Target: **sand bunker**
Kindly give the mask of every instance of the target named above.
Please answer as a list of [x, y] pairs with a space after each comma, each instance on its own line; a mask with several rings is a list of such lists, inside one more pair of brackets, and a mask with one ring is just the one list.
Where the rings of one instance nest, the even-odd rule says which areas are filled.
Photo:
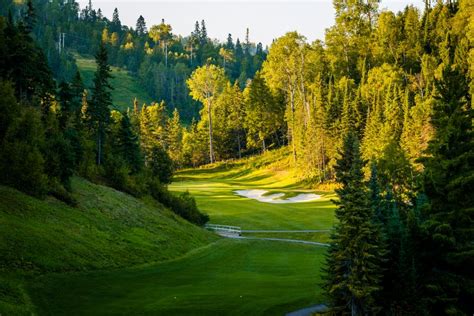
[[252, 190], [240, 190], [234, 191], [237, 195], [245, 197], [256, 200], [261, 202], [278, 204], [279, 203], [296, 203], [313, 201], [321, 198], [321, 196], [316, 194], [308, 193], [300, 194], [296, 196], [289, 198], [285, 199], [281, 199], [284, 195], [283, 193], [279, 193], [268, 195], [263, 195], [269, 191], [263, 190], [259, 190], [256, 189]]

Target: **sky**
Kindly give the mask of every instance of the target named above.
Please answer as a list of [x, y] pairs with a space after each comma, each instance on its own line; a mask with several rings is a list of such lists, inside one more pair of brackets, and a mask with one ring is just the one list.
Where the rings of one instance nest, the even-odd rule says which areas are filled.
[[[271, 44], [272, 40], [281, 36], [290, 31], [297, 31], [304, 36], [311, 42], [317, 39], [324, 39], [325, 29], [334, 24], [334, 12], [331, 0], [219, 0], [135, 0], [92, 0], [93, 9], [101, 8], [104, 15], [110, 19], [114, 8], [118, 7], [121, 23], [135, 28], [137, 18], [142, 14], [148, 26], [161, 23], [162, 18], [173, 27], [173, 34], [189, 35], [194, 28], [195, 21], [205, 20], [207, 31], [210, 38], [225, 41], [230, 32], [235, 42], [236, 38], [245, 39], [246, 28], [249, 28], [250, 41], [255, 43], [262, 42], [264, 46]], [[406, 5], [412, 4], [421, 10], [423, 6], [423, 0], [382, 0], [380, 7], [394, 11], [402, 10]], [[89, 0], [80, 0], [81, 9], [86, 6]]]

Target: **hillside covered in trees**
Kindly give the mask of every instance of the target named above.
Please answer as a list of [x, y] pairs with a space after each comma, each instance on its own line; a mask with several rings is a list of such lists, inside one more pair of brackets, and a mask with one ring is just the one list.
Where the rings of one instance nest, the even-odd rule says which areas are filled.
[[[141, 15], [135, 27], [122, 26], [117, 8], [110, 22], [91, 2], [81, 11], [76, 1], [12, 1], [0, 0], [0, 110], [0, 165], [1, 183], [38, 197], [51, 195], [73, 206], [78, 203], [70, 183], [74, 174], [140, 197], [151, 197], [190, 222], [203, 226], [210, 218], [198, 210], [196, 202], [188, 193], [173, 195], [167, 189], [175, 170], [244, 157], [283, 147], [287, 149], [289, 163], [285, 167], [293, 170], [297, 178], [312, 187], [330, 184], [337, 190], [336, 219], [327, 256], [324, 285], [329, 306], [335, 314], [369, 315], [373, 314], [402, 315], [472, 314], [474, 298], [473, 162], [474, 158], [472, 96], [474, 92], [474, 4], [471, 0], [425, 1], [424, 11], [408, 5], [402, 12], [382, 11], [377, 0], [357, 1], [334, 0], [335, 24], [327, 29], [324, 41], [308, 42], [304, 36], [295, 31], [276, 39], [268, 49], [250, 42], [250, 33], [242, 43], [230, 36], [225, 44], [208, 38], [205, 21], [198, 22], [189, 36], [176, 35], [165, 21], [149, 27]], [[143, 86], [155, 102], [142, 104], [137, 100], [124, 111], [112, 110], [111, 64], [124, 69]], [[74, 56], [95, 56], [96, 68], [90, 87], [84, 85]]]

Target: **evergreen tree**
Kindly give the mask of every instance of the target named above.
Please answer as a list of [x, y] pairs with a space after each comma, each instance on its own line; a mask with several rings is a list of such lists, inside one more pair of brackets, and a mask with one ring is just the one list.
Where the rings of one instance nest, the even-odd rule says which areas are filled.
[[152, 176], [158, 178], [159, 182], [163, 184], [167, 184], [171, 183], [173, 171], [174, 170], [172, 161], [164, 149], [160, 146], [154, 146], [151, 150], [151, 154], [148, 158], [147, 164], [150, 170], [151, 170]]
[[136, 31], [137, 35], [141, 36], [146, 34], [147, 30], [146, 23], [144, 18], [141, 14], [137, 20], [136, 25]]
[[201, 21], [200, 36], [200, 41], [201, 45], [203, 45], [207, 43], [208, 39], [207, 30], [205, 25], [205, 21], [203, 20]]
[[97, 69], [93, 80], [92, 97], [88, 108], [88, 112], [96, 138], [96, 158], [97, 165], [101, 165], [103, 158], [103, 151], [107, 127], [109, 123], [110, 115], [110, 108], [112, 104], [111, 93], [112, 88], [108, 80], [112, 77], [110, 67], [108, 63], [108, 54], [104, 43], [101, 43], [98, 51], [96, 55], [96, 59]]
[[183, 127], [181, 126], [181, 122], [178, 110], [175, 107], [172, 117], [168, 119], [167, 126], [168, 135], [167, 136], [167, 143], [168, 153], [173, 162], [174, 162], [178, 165], [180, 165], [182, 161], [181, 157], [182, 155], [182, 149]]
[[331, 305], [334, 312], [342, 314], [349, 313], [353, 315], [363, 315], [375, 313], [380, 310], [380, 306], [376, 299], [381, 289], [381, 280], [382, 276], [381, 265], [384, 255], [379, 227], [373, 223], [373, 211], [370, 204], [369, 194], [365, 185], [363, 173], [364, 162], [361, 157], [358, 138], [351, 132], [345, 137], [340, 159], [338, 159], [335, 167], [337, 180], [341, 184], [341, 188], [336, 190], [339, 200], [335, 202], [337, 206], [335, 215], [338, 220], [331, 238], [331, 245], [328, 253], [327, 264], [326, 289], [331, 300]]
[[229, 50], [234, 50], [234, 45], [232, 37], [233, 36], [229, 33], [227, 38], [227, 42], [226, 43], [225, 48]]
[[471, 165], [474, 158], [474, 146], [472, 124], [473, 120], [472, 109], [468, 106], [470, 99], [466, 77], [454, 66], [444, 65], [442, 80], [436, 82], [437, 93], [432, 122], [436, 133], [427, 150], [427, 156], [423, 161], [425, 169], [423, 187], [425, 193], [429, 200], [429, 207], [425, 213], [426, 219], [422, 226], [427, 235], [427, 244], [424, 250], [425, 298], [430, 313], [444, 313], [449, 314], [462, 313], [471, 314], [474, 297], [474, 278], [473, 269], [474, 238], [473, 213], [474, 198], [472, 191], [474, 184], [474, 170]]
[[137, 173], [141, 170], [142, 166], [142, 162], [140, 148], [137, 136], [133, 133], [132, 127], [129, 116], [124, 113], [121, 118], [120, 125], [117, 135], [117, 149], [119, 153], [123, 158], [129, 167], [132, 173]]
[[113, 14], [111, 24], [111, 32], [120, 32], [122, 27], [121, 22], [119, 17], [119, 13], [117, 8], [115, 8], [113, 12]]
[[31, 33], [32, 32], [34, 27], [35, 27], [37, 16], [33, 5], [32, 0], [28, 0], [27, 3], [27, 8], [23, 18], [25, 25], [25, 29], [27, 33]]

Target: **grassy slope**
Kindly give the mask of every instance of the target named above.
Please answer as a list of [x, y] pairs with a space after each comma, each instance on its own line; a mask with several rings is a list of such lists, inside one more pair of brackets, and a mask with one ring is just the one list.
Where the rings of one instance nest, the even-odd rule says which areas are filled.
[[[136, 96], [140, 106], [144, 103], [150, 104], [153, 100], [151, 98], [135, 79], [130, 76], [127, 71], [116, 67], [111, 67], [113, 77], [111, 80], [111, 84], [114, 89], [112, 95], [113, 104], [115, 109], [122, 111], [126, 110], [128, 107], [133, 108], [133, 101]], [[76, 56], [76, 62], [79, 69], [85, 85], [88, 89], [92, 86], [93, 78], [96, 68], [95, 60]]]
[[80, 201], [78, 208], [72, 208], [54, 199], [38, 200], [11, 188], [0, 186], [0, 254], [0, 313], [8, 314], [31, 310], [31, 305], [22, 284], [38, 273], [76, 271], [123, 267], [141, 263], [165, 260], [181, 256], [191, 250], [207, 244], [216, 239], [213, 235], [186, 222], [152, 201], [145, 202], [109, 188], [92, 184], [76, 177], [73, 181], [74, 196]]

